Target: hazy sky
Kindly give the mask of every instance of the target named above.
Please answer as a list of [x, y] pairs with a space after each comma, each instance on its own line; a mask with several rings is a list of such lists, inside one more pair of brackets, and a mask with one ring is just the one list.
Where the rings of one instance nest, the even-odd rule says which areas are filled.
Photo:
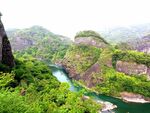
[[11, 28], [22, 28], [29, 27], [33, 25], [40, 25], [49, 29], [50, 31], [64, 35], [73, 37], [77, 31], [90, 29], [98, 31], [103, 28], [106, 28], [116, 26], [125, 26], [135, 24], [150, 23], [150, 0], [0, 0], [0, 11], [1, 11], [3, 15], [2, 19], [6, 29]]

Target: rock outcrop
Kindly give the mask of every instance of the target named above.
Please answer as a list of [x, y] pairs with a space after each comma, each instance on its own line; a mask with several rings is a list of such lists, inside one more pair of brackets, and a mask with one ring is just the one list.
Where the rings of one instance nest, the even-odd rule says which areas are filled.
[[129, 62], [121, 61], [117, 61], [116, 66], [116, 70], [120, 72], [122, 72], [128, 75], [144, 75], [142, 74], [147, 75], [147, 78], [150, 79], [150, 67], [149, 69], [146, 65], [140, 64], [138, 64], [134, 62]]
[[137, 94], [126, 92], [121, 92], [120, 94], [122, 99], [126, 102], [130, 102], [139, 103], [150, 103], [150, 98], [147, 97], [147, 98], [139, 94]]
[[[75, 44], [72, 46], [71, 51], [68, 51], [65, 56], [64, 61], [63, 59], [62, 64], [68, 73], [69, 73], [69, 77], [75, 80], [79, 81], [85, 85], [86, 86], [90, 88], [94, 87], [97, 84], [102, 82], [103, 80], [103, 79], [100, 75], [101, 71], [101, 67], [98, 61], [98, 60], [100, 56], [101, 50], [107, 47], [108, 47], [108, 43], [95, 32], [91, 31], [83, 31], [75, 37]], [[110, 67], [110, 63], [108, 60], [108, 64]]]
[[107, 44], [101, 41], [99, 40], [101, 39], [97, 39], [93, 37], [79, 37], [75, 39], [75, 44], [81, 44], [94, 46], [100, 48], [102, 48], [107, 47]]
[[126, 42], [118, 44], [119, 49], [124, 50], [135, 50], [141, 52], [143, 52], [147, 54], [150, 54], [150, 35], [148, 35], [141, 38], [138, 38], [130, 40]]
[[134, 75], [138, 75], [147, 74], [147, 66], [146, 66], [142, 64], [138, 64], [134, 62], [129, 62], [121, 61], [117, 61], [116, 65], [116, 69], [117, 71], [122, 72], [129, 75], [134, 74]]
[[31, 46], [35, 43], [32, 41], [32, 40], [20, 37], [17, 37], [15, 38], [11, 41], [16, 43], [12, 43], [12, 49], [15, 51], [21, 50]]
[[14, 58], [12, 53], [11, 46], [5, 31], [4, 27], [2, 23], [1, 18], [0, 19], [0, 61], [1, 63], [6, 65], [10, 67], [13, 67], [14, 65]]

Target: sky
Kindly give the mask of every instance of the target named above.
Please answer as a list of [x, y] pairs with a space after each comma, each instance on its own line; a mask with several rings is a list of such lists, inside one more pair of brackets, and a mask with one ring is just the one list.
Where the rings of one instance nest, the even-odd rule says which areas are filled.
[[30, 27], [34, 25], [38, 25], [42, 26], [55, 33], [63, 35], [70, 37], [74, 37], [74, 36], [78, 31], [85, 30], [93, 30], [98, 31], [112, 27], [122, 26], [126, 26], [140, 24], [150, 23], [150, 0], [0, 0], [0, 10], [3, 14], [2, 19], [4, 25], [6, 29], [13, 28], [25, 28]]

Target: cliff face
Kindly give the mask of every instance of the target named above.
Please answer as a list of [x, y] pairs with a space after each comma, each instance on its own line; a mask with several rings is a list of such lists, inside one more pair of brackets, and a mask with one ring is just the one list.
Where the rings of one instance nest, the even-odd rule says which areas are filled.
[[78, 44], [82, 44], [87, 45], [91, 46], [89, 45], [94, 46], [99, 48], [103, 48], [107, 46], [108, 45], [103, 42], [95, 38], [91, 37], [79, 37], [75, 39], [75, 43]]
[[143, 64], [138, 64], [135, 62], [131, 62], [121, 61], [117, 61], [116, 66], [116, 70], [119, 72], [126, 73], [124, 74], [131, 75], [136, 75], [141, 76], [142, 75], [146, 75], [148, 80], [150, 80], [150, 68], [147, 66]]
[[148, 74], [148, 67], [147, 66], [142, 64], [138, 64], [134, 62], [127, 62], [121, 61], [117, 61], [116, 66], [116, 70], [120, 72], [122, 72], [129, 75], [133, 74], [136, 75]]
[[1, 63], [6, 65], [10, 67], [13, 67], [14, 65], [14, 58], [12, 53], [11, 46], [5, 31], [4, 27], [2, 23], [1, 18], [0, 19], [0, 61]]
[[143, 52], [147, 54], [150, 54], [150, 35], [146, 35], [148, 36], [145, 36], [141, 38], [133, 39], [123, 43], [121, 43], [118, 45], [119, 49], [124, 50], [135, 50], [141, 52]]
[[103, 41], [103, 39], [99, 38], [96, 37], [91, 34], [89, 36], [85, 34], [87, 36], [82, 37], [80, 36], [75, 38], [75, 42], [74, 44], [66, 54], [64, 60], [62, 61], [62, 65], [64, 66], [66, 70], [69, 74], [69, 77], [73, 79], [81, 82], [87, 86], [88, 87], [93, 87], [97, 84], [103, 81], [103, 80], [99, 73], [101, 73], [101, 67], [98, 61], [100, 56], [101, 50], [109, 46], [108, 45], [108, 44]]
[[[88, 35], [83, 34], [76, 37], [75, 36], [75, 41], [73, 46], [68, 50], [62, 62], [62, 64], [66, 70], [69, 74], [69, 77], [82, 83], [86, 86], [90, 88], [95, 88], [98, 84], [105, 83], [105, 81], [109, 79], [110, 79], [110, 81], [116, 73], [117, 76], [118, 72], [122, 72], [120, 74], [131, 77], [130, 75], [140, 76], [147, 75], [148, 80], [150, 77], [150, 66], [149, 68], [150, 62], [150, 56], [143, 53], [132, 51], [127, 52], [127, 51], [122, 53], [122, 51], [114, 50], [112, 46], [111, 46], [101, 38], [98, 38], [93, 35], [88, 36]], [[110, 75], [106, 72], [110, 70], [115, 70], [109, 73], [115, 73]]]
[[32, 46], [34, 42], [32, 40], [23, 38], [21, 37], [17, 37], [15, 38], [11, 41], [16, 43], [12, 43], [12, 48], [14, 51], [18, 51], [26, 48]]

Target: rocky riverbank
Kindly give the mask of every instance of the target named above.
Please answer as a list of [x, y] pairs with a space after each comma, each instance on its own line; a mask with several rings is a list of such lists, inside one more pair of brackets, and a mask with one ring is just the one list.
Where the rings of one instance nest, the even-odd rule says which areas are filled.
[[[99, 113], [106, 111], [109, 111], [113, 109], [117, 108], [117, 106], [109, 102], [106, 101], [94, 100], [101, 105], [102, 105], [102, 107]], [[83, 96], [83, 99], [89, 99], [91, 97], [87, 96]]]
[[137, 94], [126, 92], [122, 92], [121, 95], [121, 99], [126, 102], [140, 103], [150, 103], [150, 98], [146, 98], [143, 96], [139, 94]]

